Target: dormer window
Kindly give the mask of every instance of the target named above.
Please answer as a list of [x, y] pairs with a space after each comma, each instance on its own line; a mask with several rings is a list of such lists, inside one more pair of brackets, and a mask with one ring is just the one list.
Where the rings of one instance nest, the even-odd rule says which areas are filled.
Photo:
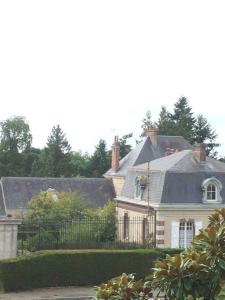
[[144, 176], [137, 176], [135, 180], [135, 198], [138, 199], [142, 200], [143, 198], [144, 190], [146, 186], [147, 182], [147, 178]]
[[203, 195], [203, 203], [222, 203], [222, 198], [220, 194], [220, 193], [222, 189], [222, 184], [219, 180], [214, 177], [212, 177], [203, 181], [202, 185]]
[[217, 190], [215, 185], [213, 184], [209, 184], [207, 187], [207, 200], [216, 200], [216, 192]]

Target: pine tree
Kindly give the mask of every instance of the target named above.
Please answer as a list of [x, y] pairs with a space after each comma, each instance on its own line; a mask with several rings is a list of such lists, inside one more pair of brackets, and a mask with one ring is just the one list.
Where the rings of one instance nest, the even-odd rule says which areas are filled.
[[142, 128], [142, 132], [140, 136], [141, 137], [145, 137], [147, 134], [148, 127], [153, 126], [154, 124], [151, 119], [151, 113], [149, 109], [146, 113], [146, 116], [142, 119], [142, 123], [141, 128]]
[[163, 135], [175, 135], [176, 131], [175, 130], [175, 123], [173, 119], [172, 120], [172, 115], [168, 112], [165, 106], [162, 106], [161, 109], [159, 116], [159, 119], [157, 123], [158, 133], [158, 134]]
[[36, 161], [33, 167], [33, 175], [39, 176], [52, 177], [70, 177], [72, 174], [71, 151], [71, 147], [64, 133], [58, 124], [56, 127], [54, 126], [48, 138], [47, 142], [47, 146], [42, 152], [39, 158], [39, 162]]
[[96, 147], [96, 149], [92, 157], [91, 158], [91, 163], [92, 177], [102, 177], [103, 175], [110, 167], [111, 158], [108, 151], [106, 149], [106, 143], [104, 140], [100, 139], [99, 143]]
[[205, 143], [206, 147], [206, 153], [208, 156], [215, 157], [217, 156], [217, 151], [214, 149], [219, 146], [219, 144], [215, 142], [217, 137], [217, 133], [212, 129], [210, 124], [206, 118], [201, 114], [198, 114], [196, 120], [194, 127], [194, 142], [199, 143]]
[[174, 114], [172, 115], [172, 119], [175, 123], [175, 135], [181, 136], [183, 137], [191, 143], [193, 143], [194, 137], [194, 131], [195, 119], [193, 116], [192, 108], [189, 106], [188, 101], [186, 97], [183, 96], [178, 99], [174, 106]]

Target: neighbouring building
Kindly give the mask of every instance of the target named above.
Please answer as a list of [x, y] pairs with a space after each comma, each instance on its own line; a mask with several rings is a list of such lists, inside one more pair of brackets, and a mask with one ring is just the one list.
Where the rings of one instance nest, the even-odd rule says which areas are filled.
[[[199, 143], [192, 148], [190, 144], [181, 137], [177, 136], [158, 136], [156, 128], [150, 127], [146, 139], [129, 153], [123, 159], [119, 160], [119, 144], [117, 136], [112, 147], [112, 168], [105, 175], [106, 178], [112, 178], [115, 187], [118, 217], [123, 218], [122, 228], [120, 230], [120, 240], [134, 243], [136, 238], [142, 236], [142, 240], [152, 239], [152, 235], [149, 230], [149, 222], [154, 216], [155, 224], [155, 229], [154, 236], [156, 240], [156, 246], [161, 247], [185, 247], [189, 246], [195, 234], [208, 223], [208, 216], [217, 208], [225, 207], [225, 164], [214, 159], [206, 157], [204, 145]], [[133, 232], [131, 218], [141, 217], [143, 220], [140, 228], [134, 230], [139, 233], [135, 235]]]
[[38, 194], [42, 191], [72, 192], [78, 192], [82, 194], [89, 204], [93, 207], [102, 207], [106, 204], [108, 200], [115, 198], [115, 193], [112, 181], [104, 178], [52, 178], [30, 177], [2, 177], [0, 181], [0, 216], [10, 215], [15, 216], [18, 212], [22, 212], [26, 211], [28, 207], [28, 203], [32, 197]]

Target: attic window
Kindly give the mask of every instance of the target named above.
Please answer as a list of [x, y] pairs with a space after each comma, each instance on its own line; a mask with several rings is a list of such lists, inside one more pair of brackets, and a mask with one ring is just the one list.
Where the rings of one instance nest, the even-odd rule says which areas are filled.
[[214, 177], [210, 178], [209, 178], [203, 181], [202, 185], [203, 195], [203, 203], [222, 203], [222, 198], [220, 194], [220, 193], [222, 189], [222, 184], [219, 180]]
[[145, 187], [146, 187], [147, 182], [147, 178], [144, 176], [137, 176], [135, 180], [135, 198], [141, 200], [143, 199], [143, 195]]

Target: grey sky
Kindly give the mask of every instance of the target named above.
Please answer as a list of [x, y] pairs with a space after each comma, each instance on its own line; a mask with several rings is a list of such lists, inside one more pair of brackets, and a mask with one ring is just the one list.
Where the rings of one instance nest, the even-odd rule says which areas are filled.
[[186, 95], [195, 113], [203, 113], [208, 119], [219, 134], [218, 141], [223, 144], [220, 150], [220, 155], [225, 155], [225, 129], [224, 107], [225, 91], [224, 86], [225, 54], [224, 31], [225, 26], [224, 9], [224, 1], [185, 1], [181, 0], [149, 1], [84, 1], [40, 1], [8, 1], [0, 1], [0, 121], [14, 115], [24, 115], [29, 122], [33, 136], [33, 146], [43, 147], [53, 125], [60, 124], [74, 150], [92, 151], [100, 138], [105, 139], [110, 147], [114, 132], [120, 135], [133, 131], [137, 138], [140, 133], [141, 120], [149, 108], [152, 112], [153, 120], [157, 120], [161, 105], [165, 105], [170, 111], [180, 95]]

